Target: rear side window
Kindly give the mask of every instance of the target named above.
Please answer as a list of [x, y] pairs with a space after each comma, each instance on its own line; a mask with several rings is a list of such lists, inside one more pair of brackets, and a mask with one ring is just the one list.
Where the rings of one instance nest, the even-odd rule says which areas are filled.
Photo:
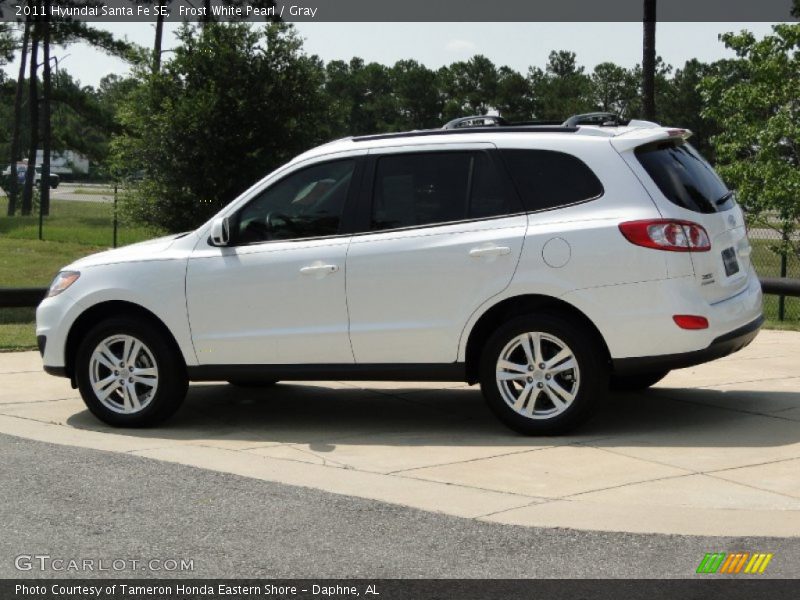
[[390, 155], [378, 159], [372, 206], [371, 230], [381, 230], [420, 226], [470, 219], [487, 218], [515, 212], [503, 185], [499, 182], [494, 166], [488, 156], [482, 152], [439, 152]]
[[707, 214], [726, 210], [732, 207], [734, 203], [733, 195], [708, 163], [692, 146], [684, 141], [672, 141], [653, 143], [635, 149], [636, 157], [667, 199], [676, 205], [692, 211]]
[[575, 156], [560, 152], [544, 150], [523, 150], [511, 149], [502, 151], [502, 155], [527, 210], [544, 210], [577, 203], [596, 198], [603, 194], [602, 184], [588, 166]]

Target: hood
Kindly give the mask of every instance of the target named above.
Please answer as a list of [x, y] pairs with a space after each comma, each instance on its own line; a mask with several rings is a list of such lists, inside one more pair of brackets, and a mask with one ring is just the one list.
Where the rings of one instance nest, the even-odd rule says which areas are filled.
[[102, 252], [96, 253], [80, 259], [69, 265], [63, 270], [77, 270], [88, 267], [118, 263], [173, 259], [178, 257], [172, 252], [167, 252], [178, 240], [189, 236], [186, 232], [179, 234], [174, 234], [145, 241]]

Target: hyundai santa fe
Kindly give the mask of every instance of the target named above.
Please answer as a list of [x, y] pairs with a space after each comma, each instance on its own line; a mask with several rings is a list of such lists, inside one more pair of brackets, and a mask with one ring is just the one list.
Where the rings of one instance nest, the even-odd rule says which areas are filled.
[[691, 132], [649, 123], [571, 119], [561, 126], [517, 126], [473, 118], [433, 130], [348, 138], [315, 148], [268, 175], [196, 230], [92, 255], [69, 265], [58, 274], [37, 311], [37, 337], [46, 372], [69, 378], [96, 417], [115, 426], [150, 426], [173, 414], [185, 397], [189, 381], [219, 380], [247, 386], [268, 386], [279, 380], [398, 380], [479, 382], [489, 407], [508, 427], [525, 434], [561, 434], [587, 419], [610, 389], [645, 389], [671, 371], [728, 355], [753, 341], [763, 320], [761, 288], [751, 263], [744, 216], [733, 194], [687, 140]]

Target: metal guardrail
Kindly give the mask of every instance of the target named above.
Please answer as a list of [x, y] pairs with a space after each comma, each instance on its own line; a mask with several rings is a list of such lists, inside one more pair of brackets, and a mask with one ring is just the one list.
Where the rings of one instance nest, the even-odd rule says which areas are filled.
[[786, 296], [800, 297], [800, 279], [786, 278], [761, 278], [762, 292], [768, 294]]
[[[48, 288], [0, 288], [0, 308], [19, 307], [36, 307], [46, 295]], [[786, 278], [760, 278], [763, 293], [768, 294], [785, 296], [800, 297], [800, 279]]]
[[36, 307], [44, 298], [49, 288], [0, 288], [0, 308], [23, 307]]

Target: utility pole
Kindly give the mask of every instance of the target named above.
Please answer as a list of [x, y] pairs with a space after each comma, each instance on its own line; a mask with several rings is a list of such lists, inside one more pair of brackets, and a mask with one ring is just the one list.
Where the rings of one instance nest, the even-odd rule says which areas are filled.
[[24, 217], [32, 213], [36, 158], [39, 140], [39, 109], [37, 72], [38, 48], [40, 31], [37, 20], [32, 21], [32, 35], [29, 74], [29, 89], [30, 141], [28, 155], [28, 162], [22, 200], [21, 213]]
[[50, 11], [51, 0], [45, 0], [45, 13], [43, 23], [44, 28], [42, 41], [43, 45], [43, 105], [43, 141], [42, 145], [43, 151], [42, 171], [40, 189], [40, 214], [45, 216], [49, 215], [50, 201], [50, 178], [51, 156], [51, 76], [50, 53], [50, 36], [51, 32]]
[[16, 87], [14, 105], [13, 127], [10, 154], [10, 174], [7, 216], [15, 215], [19, 189], [17, 163], [19, 156], [20, 135], [22, 114], [22, 101], [30, 31], [30, 18], [26, 17], [21, 47], [20, 67]]
[[644, 0], [643, 13], [643, 30], [642, 95], [644, 119], [651, 121], [656, 121], [655, 90], [656, 46], [656, 0]]

